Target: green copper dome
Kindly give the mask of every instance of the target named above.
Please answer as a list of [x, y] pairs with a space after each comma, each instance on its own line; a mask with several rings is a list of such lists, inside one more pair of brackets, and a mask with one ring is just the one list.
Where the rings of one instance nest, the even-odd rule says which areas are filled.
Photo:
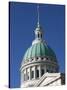
[[37, 25], [37, 28], [35, 30], [35, 39], [32, 43], [32, 46], [29, 47], [26, 52], [23, 58], [23, 60], [27, 60], [26, 61], [32, 58], [37, 57], [49, 57], [54, 60], [56, 60], [56, 58], [55, 54], [51, 48], [46, 44], [42, 38], [42, 33], [43, 35], [42, 28], [40, 26], [39, 22]]
[[42, 42], [38, 42], [40, 43], [37, 43], [33, 45], [29, 48], [27, 50], [25, 54], [23, 59], [26, 60], [27, 60], [34, 57], [41, 57], [46, 56], [51, 57], [55, 59], [56, 59], [55, 53], [53, 51], [49, 46]]

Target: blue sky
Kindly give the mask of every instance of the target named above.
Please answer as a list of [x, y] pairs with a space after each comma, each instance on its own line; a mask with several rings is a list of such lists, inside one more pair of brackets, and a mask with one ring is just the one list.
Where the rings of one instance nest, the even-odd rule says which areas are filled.
[[[23, 57], [25, 52], [26, 52], [27, 48], [31, 46], [33, 39], [34, 41], [35, 36], [34, 31], [36, 27], [37, 23], [37, 4], [26, 3], [12, 2], [10, 4], [10, 30], [9, 28], [10, 36], [10, 87], [12, 88], [19, 87], [20, 85], [20, 68]], [[60, 68], [60, 72], [64, 72], [65, 70], [65, 6], [63, 5], [56, 5], [44, 4], [40, 4], [39, 13], [40, 11], [40, 23], [44, 33], [44, 36], [43, 36], [46, 41], [51, 48], [52, 48], [55, 53], [57, 57]]]

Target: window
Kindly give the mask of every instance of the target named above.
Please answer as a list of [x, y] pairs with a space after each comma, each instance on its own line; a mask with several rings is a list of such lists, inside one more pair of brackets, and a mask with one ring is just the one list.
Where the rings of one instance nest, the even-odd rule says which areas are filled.
[[32, 57], [32, 62], [34, 60]]
[[38, 34], [38, 39], [39, 37], [39, 32]]
[[39, 76], [39, 70], [36, 70], [36, 78], [40, 77]]
[[47, 60], [49, 59], [47, 58], [46, 58]]
[[41, 37], [42, 39], [42, 35], [41, 33]]
[[36, 59], [38, 60], [38, 56]]
[[31, 78], [34, 78], [34, 71], [32, 71], [31, 74]]
[[46, 71], [47, 72], [49, 72], [48, 68]]
[[44, 69], [42, 69], [41, 72], [41, 77], [44, 73]]
[[42, 60], [45, 58], [41, 57]]

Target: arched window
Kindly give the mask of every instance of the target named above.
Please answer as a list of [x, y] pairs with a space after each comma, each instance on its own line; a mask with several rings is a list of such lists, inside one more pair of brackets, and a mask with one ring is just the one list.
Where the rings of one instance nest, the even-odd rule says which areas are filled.
[[31, 78], [34, 78], [34, 71], [32, 71], [31, 74]]
[[42, 37], [42, 32], [41, 34], [41, 39]]
[[36, 78], [40, 77], [39, 76], [39, 70], [37, 68], [36, 73]]
[[38, 34], [38, 39], [39, 37], [39, 32]]

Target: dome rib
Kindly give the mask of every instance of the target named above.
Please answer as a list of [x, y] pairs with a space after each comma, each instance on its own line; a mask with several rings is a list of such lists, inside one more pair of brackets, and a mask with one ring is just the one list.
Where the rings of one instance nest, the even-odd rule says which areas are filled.
[[37, 49], [36, 50], [37, 46], [36, 44], [34, 45], [33, 46], [32, 51], [33, 51], [31, 56], [34, 57], [36, 57], [36, 53]]
[[42, 42], [41, 44], [41, 50], [42, 56], [45, 56], [45, 46]]
[[35, 56], [41, 56], [40, 44], [41, 43], [37, 43], [37, 50], [36, 48], [37, 52], [37, 55]]
[[29, 58], [39, 57], [42, 56], [40, 57], [44, 56], [48, 56], [54, 59], [56, 59], [56, 56], [52, 49], [47, 45], [45, 44], [47, 43], [40, 42], [38, 43], [37, 43], [33, 45], [29, 48], [27, 50], [25, 54], [23, 59], [26, 60], [31, 59]]

